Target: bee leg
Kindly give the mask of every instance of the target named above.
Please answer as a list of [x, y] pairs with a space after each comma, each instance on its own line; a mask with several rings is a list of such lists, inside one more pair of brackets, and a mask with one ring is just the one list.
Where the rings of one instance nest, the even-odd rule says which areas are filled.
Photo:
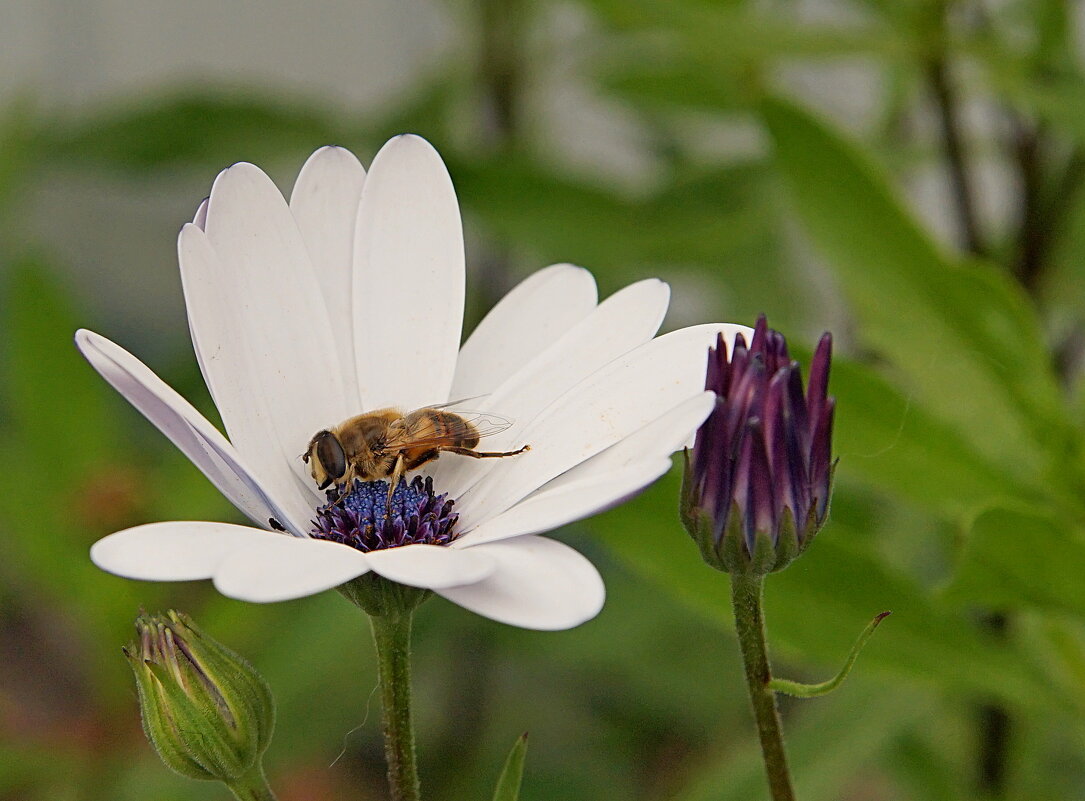
[[347, 469], [348, 470], [346, 475], [341, 479], [341, 483], [337, 481], [334, 485], [339, 494], [337, 498], [331, 503], [332, 508], [342, 504], [350, 493], [354, 486], [354, 482], [353, 467]]
[[530, 445], [528, 444], [515, 451], [499, 452], [481, 452], [462, 447], [445, 447], [441, 448], [442, 451], [454, 453], [478, 459], [485, 458], [499, 458], [503, 457], [514, 456], [530, 450]]
[[403, 476], [406, 470], [406, 460], [403, 454], [397, 456], [390, 478], [388, 493], [386, 501], [385, 515], [386, 519], [390, 515], [392, 498], [395, 490]]

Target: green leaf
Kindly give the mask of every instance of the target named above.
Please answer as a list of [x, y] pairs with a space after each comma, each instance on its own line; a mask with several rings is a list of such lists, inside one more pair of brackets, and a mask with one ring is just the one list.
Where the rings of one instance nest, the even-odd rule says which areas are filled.
[[960, 263], [940, 250], [904, 209], [881, 172], [856, 147], [814, 117], [785, 100], [766, 100], [761, 111], [772, 140], [777, 164], [793, 196], [795, 210], [826, 259], [859, 322], [858, 335], [862, 342], [889, 360], [889, 369], [920, 405], [961, 433], [976, 451], [1037, 493], [1061, 486], [1069, 498], [1079, 481], [1079, 435], [1068, 423], [1038, 321], [1024, 294], [1004, 275], [982, 265]]
[[801, 698], [813, 698], [825, 695], [837, 689], [847, 677], [866, 643], [883, 620], [890, 615], [892, 611], [885, 611], [877, 615], [860, 634], [848, 655], [840, 671], [830, 679], [819, 683], [808, 683], [773, 677], [768, 684], [768, 690]]
[[1085, 619], [1085, 533], [1044, 514], [1023, 509], [993, 508], [982, 513], [976, 518], [966, 539], [955, 578], [946, 591], [951, 600], [1013, 609], [1025, 606], [1072, 614]]
[[528, 735], [525, 733], [516, 740], [506, 760], [495, 790], [493, 801], [517, 801], [519, 797], [525, 760], [526, 756]]
[[834, 449], [839, 459], [838, 476], [877, 486], [895, 495], [906, 497], [920, 507], [954, 519], [973, 514], [994, 500], [1016, 497], [1021, 491], [1007, 474], [977, 451], [955, 428], [940, 420], [869, 367], [842, 359], [834, 359], [830, 389], [838, 404]]

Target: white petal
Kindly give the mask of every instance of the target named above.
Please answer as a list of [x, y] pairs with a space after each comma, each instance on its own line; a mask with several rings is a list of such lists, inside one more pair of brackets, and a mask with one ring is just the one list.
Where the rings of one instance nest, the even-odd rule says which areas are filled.
[[238, 509], [259, 525], [266, 525], [272, 516], [296, 533], [301, 533], [298, 524], [305, 522], [306, 510], [290, 509], [290, 505], [277, 498], [214, 426], [182, 397], [160, 379], [145, 365], [118, 345], [90, 331], [81, 330], [76, 333], [76, 345], [95, 369], [178, 447]]
[[655, 481], [672, 467], [669, 459], [647, 459], [605, 474], [598, 474], [550, 488], [545, 488], [533, 494], [464, 535], [454, 543], [454, 548], [469, 548], [483, 543], [503, 540], [527, 534], [535, 534], [555, 529], [579, 519], [602, 512], [625, 501]]
[[704, 387], [708, 347], [714, 344], [718, 332], [722, 332], [730, 343], [738, 331], [750, 335], [747, 327], [722, 324], [709, 324], [682, 329], [659, 337], [608, 364], [553, 404], [523, 433], [523, 440], [531, 445], [531, 450], [514, 458], [501, 459], [501, 470], [492, 470], [456, 501], [462, 525], [469, 527], [502, 511], [551, 479], [642, 428]]
[[595, 476], [606, 476], [629, 465], [647, 458], [663, 458], [683, 447], [709, 415], [715, 404], [715, 393], [705, 390], [682, 402], [655, 420], [603, 451], [595, 455], [555, 478], [538, 490], [536, 494], [545, 492]]
[[199, 205], [195, 214], [192, 222], [202, 230], [206, 228], [207, 210], [209, 198], [204, 198]]
[[605, 597], [605, 588], [597, 570], [587, 559], [571, 548], [554, 540], [532, 536], [525, 536], [511, 540], [480, 545], [475, 548], [495, 558], [498, 567], [490, 577], [473, 585], [437, 590], [438, 594], [474, 612], [497, 621], [525, 628], [541, 630], [557, 630], [571, 628], [595, 617], [602, 608]]
[[[485, 440], [485, 450], [514, 450], [525, 443], [524, 434], [541, 412], [580, 382], [617, 358], [651, 339], [661, 325], [669, 300], [669, 286], [656, 279], [649, 279], [629, 286], [609, 297], [556, 342], [532, 359], [490, 395], [480, 400], [481, 410], [493, 412], [514, 421], [510, 428]], [[509, 459], [477, 460], [446, 455], [438, 463], [434, 472], [435, 482], [455, 498], [489, 473], [503, 471]]]
[[225, 595], [241, 600], [259, 603], [289, 600], [318, 593], [338, 586], [368, 572], [367, 558], [362, 552], [342, 544], [325, 540], [285, 537], [267, 537], [260, 542], [247, 544], [245, 548], [233, 552], [215, 569], [214, 580], [215, 587]]
[[156, 581], [176, 581], [206, 579], [212, 577], [220, 563], [233, 553], [266, 540], [291, 540], [295, 538], [243, 526], [215, 522], [175, 521], [143, 525], [117, 532], [97, 541], [90, 550], [91, 559], [99, 567], [111, 573], [129, 578]]
[[447, 401], [452, 383], [461, 333], [464, 298], [464, 245], [459, 209], [451, 179], [437, 152], [424, 140], [409, 134], [391, 139], [374, 158], [362, 192], [355, 247], [353, 302], [357, 367], [364, 409], [392, 406], [411, 409]]
[[459, 550], [437, 545], [414, 544], [399, 547], [367, 552], [367, 558], [372, 570], [385, 578], [402, 584], [431, 589], [445, 588], [475, 583], [489, 576], [497, 566], [495, 560], [483, 552], [475, 550]]
[[[216, 402], [223, 382], [237, 381], [232, 375], [239, 364], [244, 363], [246, 403], [219, 407], [231, 435], [234, 415], [248, 415], [253, 398], [261, 398], [271, 424], [262, 434], [275, 441], [302, 486], [310, 487], [312, 482], [299, 458], [312, 435], [321, 428], [341, 422], [349, 413], [328, 315], [316, 276], [294, 218], [277, 188], [260, 169], [242, 162], [222, 172], [215, 181], [209, 201], [206, 237], [217, 256], [220, 269], [214, 273], [206, 270], [186, 276], [186, 294], [209, 302], [189, 306], [189, 314], [210, 374], [221, 373], [214, 381]], [[211, 336], [222, 331], [206, 318], [227, 313], [236, 318], [233, 337], [215, 339]], [[222, 296], [218, 304], [207, 301], [212, 292]], [[204, 284], [201, 292], [191, 293], [197, 283]], [[245, 447], [238, 441], [239, 450], [247, 455]]]
[[596, 281], [588, 270], [568, 264], [556, 264], [533, 273], [504, 296], [477, 326], [460, 350], [451, 394], [451, 398], [464, 398], [492, 392], [536, 354], [542, 352], [594, 309], [597, 301]]
[[[305, 442], [288, 451], [276, 433], [268, 398], [270, 390], [265, 388], [262, 359], [249, 343], [255, 332], [248, 327], [233, 293], [224, 290], [230, 270], [223, 266], [212, 249], [205, 234], [193, 224], [182, 227], [178, 242], [183, 287], [194, 341], [198, 342], [205, 378], [233, 445], [242, 456], [259, 474], [266, 489], [295, 520], [306, 521], [319, 500], [311, 480], [306, 481], [296, 475], [293, 462], [301, 466], [300, 455], [305, 447]], [[284, 370], [275, 369], [285, 385]], [[327, 423], [315, 427], [310, 435]]]
[[296, 220], [316, 274], [328, 312], [348, 402], [351, 408], [361, 411], [358, 395], [353, 341], [354, 331], [351, 303], [354, 237], [360, 199], [366, 171], [350, 151], [340, 147], [325, 147], [316, 151], [305, 163], [295, 183], [290, 199], [290, 208]]
[[[191, 319], [189, 319], [189, 328], [192, 345], [199, 367], [205, 383], [214, 398], [213, 392], [210, 388], [210, 382], [208, 376], [208, 372], [200, 348], [200, 344], [193, 329]], [[209, 201], [209, 197], [202, 199], [193, 218], [192, 224], [197, 227], [202, 231], [206, 228], [207, 211]]]

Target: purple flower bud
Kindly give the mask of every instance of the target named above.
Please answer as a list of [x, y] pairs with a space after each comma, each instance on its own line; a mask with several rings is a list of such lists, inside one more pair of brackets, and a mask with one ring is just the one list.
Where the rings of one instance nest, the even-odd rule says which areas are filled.
[[811, 363], [809, 384], [804, 393], [800, 364], [790, 358], [784, 336], [768, 327], [765, 316], [760, 316], [750, 343], [739, 335], [729, 355], [721, 333], [709, 354], [705, 388], [717, 394], [716, 408], [698, 431], [692, 455], [687, 451], [682, 506], [683, 521], [710, 565], [729, 572], [755, 572], [763, 574], [781, 569], [807, 547], [828, 516], [834, 465], [831, 444], [835, 399], [827, 395], [831, 358], [831, 334], [822, 335]]

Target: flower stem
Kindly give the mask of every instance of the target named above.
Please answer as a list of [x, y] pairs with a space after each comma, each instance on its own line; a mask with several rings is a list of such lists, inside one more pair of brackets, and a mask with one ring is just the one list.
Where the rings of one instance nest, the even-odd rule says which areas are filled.
[[756, 722], [767, 776], [773, 801], [795, 801], [782, 736], [781, 724], [776, 704], [775, 693], [767, 687], [772, 679], [768, 658], [762, 609], [763, 577], [759, 575], [744, 575], [732, 574], [732, 600], [738, 637], [743, 659], [749, 692]]
[[420, 786], [417, 772], [413, 725], [411, 712], [410, 661], [410, 639], [413, 611], [370, 616], [377, 654], [382, 701], [382, 712], [388, 777], [392, 801], [420, 801]]
[[247, 774], [227, 786], [239, 801], [276, 801], [276, 797], [267, 782], [260, 759]]

